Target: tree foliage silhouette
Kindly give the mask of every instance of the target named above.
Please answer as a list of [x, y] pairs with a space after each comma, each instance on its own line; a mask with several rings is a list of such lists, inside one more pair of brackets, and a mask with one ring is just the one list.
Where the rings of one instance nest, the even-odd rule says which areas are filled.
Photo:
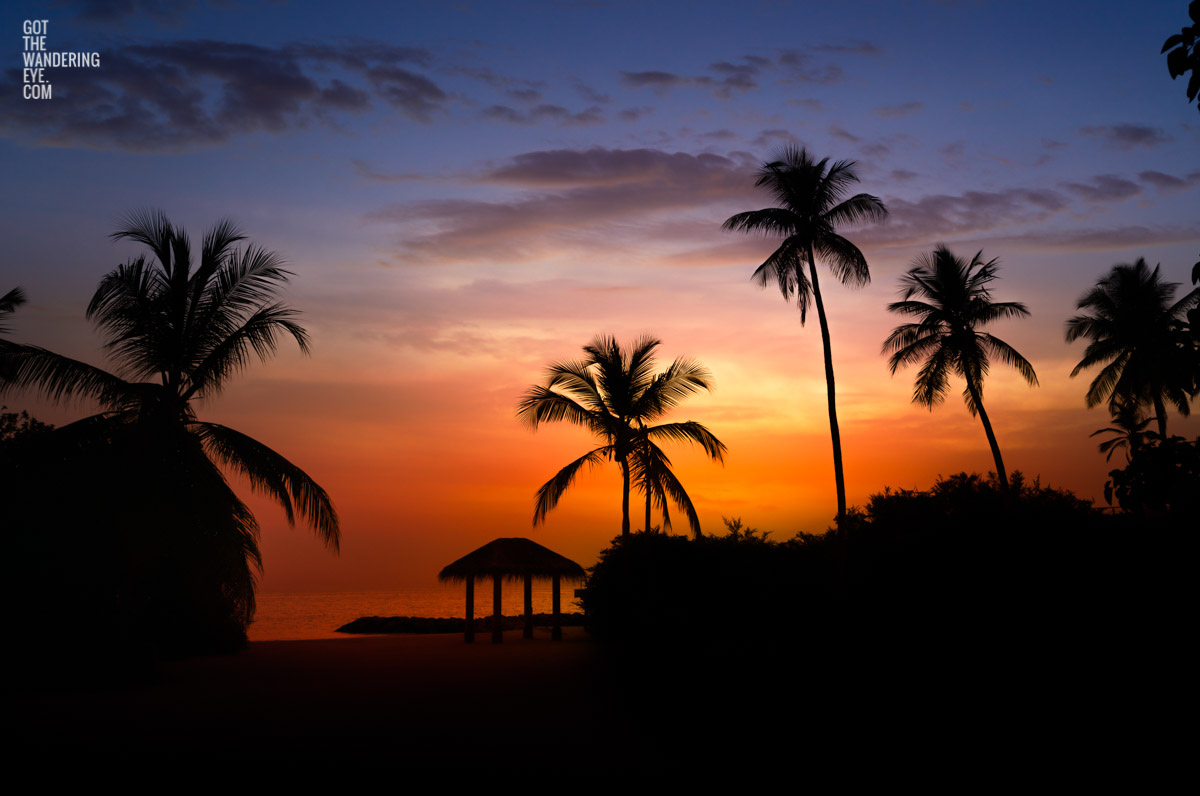
[[1142, 407], [1135, 403], [1122, 403], [1114, 407], [1112, 415], [1112, 426], [1097, 430], [1089, 436], [1094, 437], [1105, 434], [1112, 435], [1098, 445], [1098, 452], [1106, 454], [1106, 461], [1110, 461], [1116, 450], [1124, 450], [1126, 463], [1130, 462], [1132, 458], [1148, 439], [1157, 439], [1158, 435], [1153, 432], [1147, 432], [1146, 428], [1153, 418], [1142, 416]]
[[[1172, 79], [1191, 73], [1186, 89], [1189, 102], [1196, 101], [1200, 88], [1200, 23], [1200, 0], [1191, 0], [1188, 9], [1189, 16], [1193, 24], [1182, 28], [1180, 33], [1171, 36], [1164, 42], [1161, 53], [1167, 53], [1167, 66]], [[1200, 103], [1197, 108], [1200, 112]]]
[[664, 441], [696, 442], [712, 459], [723, 463], [726, 447], [705, 426], [692, 421], [654, 424], [688, 396], [700, 390], [712, 390], [712, 377], [708, 370], [692, 360], [678, 357], [664, 372], [656, 374], [653, 353], [661, 341], [650, 337], [639, 338], [626, 350], [613, 337], [599, 336], [584, 348], [584, 359], [554, 363], [548, 367], [546, 384], [531, 387], [519, 402], [516, 416], [535, 429], [545, 422], [564, 421], [588, 429], [603, 443], [566, 466], [537, 491], [534, 524], [542, 522], [585, 466], [590, 468], [609, 460], [618, 462], [622, 475], [622, 536], [630, 535], [629, 495], [632, 482], [636, 479], [649, 499], [657, 501], [665, 509], [667, 496], [683, 508], [694, 535], [701, 535], [698, 517], [682, 485], [670, 469], [670, 460], [658, 445]]
[[7, 325], [7, 316], [11, 315], [17, 308], [26, 302], [26, 297], [23, 291], [19, 286], [11, 290], [0, 298], [0, 336], [5, 335], [10, 331]]
[[815, 303], [822, 337], [839, 521], [846, 516], [846, 502], [840, 434], [836, 411], [836, 395], [829, 329], [816, 268], [817, 256], [826, 262], [839, 282], [856, 288], [870, 283], [869, 267], [860, 249], [835, 231], [841, 225], [884, 220], [888, 210], [879, 198], [862, 193], [843, 199], [849, 187], [858, 181], [853, 162], [841, 161], [829, 165], [828, 158], [817, 161], [803, 148], [788, 147], [760, 168], [756, 186], [768, 188], [780, 206], [739, 213], [724, 221], [723, 229], [783, 237], [782, 243], [753, 274], [752, 279], [761, 286], [776, 284], [786, 301], [795, 296], [804, 324], [810, 300]]
[[944, 400], [951, 373], [961, 377], [967, 382], [963, 396], [971, 415], [980, 417], [993, 455], [999, 482], [1006, 491], [1010, 486], [1000, 450], [983, 402], [983, 382], [989, 371], [992, 356], [1016, 368], [1030, 385], [1038, 385], [1037, 377], [1031, 364], [1006, 342], [977, 328], [1001, 318], [1029, 316], [1027, 308], [1018, 302], [996, 302], [991, 299], [990, 283], [996, 279], [997, 259], [983, 263], [981, 251], [969, 261], [958, 258], [945, 245], [938, 245], [932, 254], [921, 255], [901, 280], [902, 300], [888, 305], [889, 311], [918, 318], [918, 322], [897, 326], [883, 343], [883, 353], [892, 352], [888, 365], [893, 376], [899, 368], [923, 361], [914, 385], [913, 401], [931, 409]]
[[326, 492], [302, 470], [269, 447], [234, 429], [197, 419], [192, 402], [217, 395], [253, 359], [267, 360], [283, 338], [290, 337], [307, 353], [309, 336], [296, 320], [297, 312], [274, 299], [290, 275], [277, 255], [255, 246], [236, 247], [246, 237], [230, 221], [220, 221], [205, 234], [197, 264], [188, 235], [158, 210], [130, 214], [111, 237], [142, 243], [150, 253], [128, 261], [103, 277], [87, 309], [87, 317], [96, 324], [117, 367], [116, 374], [35, 346], [19, 345], [7, 356], [13, 378], [7, 388], [35, 388], [52, 400], [91, 399], [100, 403], [102, 412], [61, 428], [56, 434], [105, 441], [111, 451], [142, 458], [149, 479], [144, 500], [164, 535], [192, 525], [222, 551], [222, 590], [228, 593], [243, 631], [254, 612], [254, 568], [261, 569], [257, 521], [232, 490], [220, 470], [221, 465], [246, 476], [253, 490], [265, 493], [279, 503], [291, 524], [299, 512], [329, 549], [338, 550], [340, 532], [337, 514]]
[[1194, 289], [1177, 302], [1172, 303], [1178, 284], [1163, 282], [1157, 265], [1152, 271], [1142, 257], [1133, 263], [1116, 265], [1080, 298], [1076, 308], [1090, 312], [1075, 316], [1067, 322], [1066, 338], [1068, 343], [1084, 337], [1090, 341], [1081, 360], [1070, 373], [1072, 378], [1088, 368], [1101, 366], [1088, 388], [1086, 405], [1090, 408], [1106, 400], [1113, 414], [1122, 405], [1153, 406], [1160, 438], [1166, 439], [1166, 403], [1172, 403], [1183, 417], [1189, 415], [1189, 404], [1197, 389], [1197, 338], [1189, 334], [1186, 317], [1189, 309], [1200, 303], [1200, 289]]

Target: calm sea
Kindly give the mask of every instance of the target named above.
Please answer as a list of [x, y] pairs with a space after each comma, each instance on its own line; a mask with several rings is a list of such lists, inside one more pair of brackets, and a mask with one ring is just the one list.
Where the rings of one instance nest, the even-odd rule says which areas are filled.
[[[252, 641], [318, 639], [351, 637], [334, 631], [339, 627], [362, 616], [462, 617], [465, 609], [465, 586], [460, 584], [401, 590], [328, 593], [258, 592], [256, 616], [247, 633]], [[523, 612], [521, 584], [505, 582], [502, 597], [503, 613], [509, 617]], [[492, 587], [490, 581], [478, 581], [475, 588], [475, 613], [478, 618], [492, 614]], [[533, 589], [533, 611], [548, 613], [552, 610], [551, 584], [535, 582]], [[562, 593], [562, 611], [567, 612], [580, 610], [573, 596], [577, 584], [564, 582]]]

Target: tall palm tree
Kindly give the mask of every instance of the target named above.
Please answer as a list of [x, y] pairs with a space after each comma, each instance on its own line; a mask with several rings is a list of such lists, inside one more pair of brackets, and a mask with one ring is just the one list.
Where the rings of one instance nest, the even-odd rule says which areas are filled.
[[[542, 423], [562, 420], [589, 429], [603, 443], [563, 468], [537, 491], [534, 524], [543, 521], [584, 466], [594, 467], [608, 460], [616, 460], [622, 472], [622, 536], [630, 535], [629, 497], [632, 479], [638, 475], [652, 496], [656, 489], [678, 502], [687, 495], [673, 474], [669, 473], [669, 461], [657, 444], [663, 440], [696, 442], [712, 459], [722, 463], [726, 446], [701, 424], [691, 421], [653, 424], [691, 393], [712, 388], [711, 373], [696, 362], [679, 357], [664, 372], [655, 375], [653, 353], [661, 341], [645, 336], [624, 350], [613, 337], [599, 336], [582, 349], [587, 356], [580, 360], [554, 363], [547, 368], [548, 382], [531, 387], [518, 404], [517, 416], [535, 429]], [[689, 499], [683, 505], [696, 535], [701, 532]]]
[[980, 416], [993, 456], [999, 482], [1006, 491], [1010, 487], [999, 447], [982, 399], [983, 382], [990, 369], [990, 357], [994, 356], [1017, 369], [1032, 387], [1039, 383], [1032, 365], [1006, 342], [977, 328], [1001, 318], [1029, 316], [1027, 308], [1021, 303], [992, 301], [990, 283], [996, 279], [997, 260], [982, 262], [982, 252], [977, 253], [969, 262], [957, 257], [944, 245], [939, 244], [932, 254], [921, 255], [902, 279], [902, 300], [888, 305], [889, 311], [918, 318], [919, 322], [897, 326], [883, 343], [883, 353], [893, 352], [888, 363], [893, 376], [899, 368], [923, 361], [914, 385], [913, 402], [931, 408], [944, 400], [950, 374], [956, 374], [965, 380], [964, 400], [971, 414]]
[[1172, 403], [1183, 417], [1189, 414], [1189, 403], [1196, 390], [1196, 340], [1186, 332], [1187, 311], [1200, 303], [1200, 289], [1195, 289], [1172, 304], [1178, 283], [1163, 282], [1157, 265], [1152, 271], [1142, 257], [1132, 264], [1118, 264], [1079, 300], [1077, 308], [1091, 313], [1074, 316], [1067, 323], [1066, 338], [1068, 342], [1084, 337], [1090, 341], [1083, 357], [1070, 374], [1073, 378], [1083, 370], [1099, 365], [1104, 365], [1089, 386], [1086, 399], [1089, 408], [1107, 400], [1112, 411], [1122, 404], [1153, 406], [1160, 436], [1166, 440], [1166, 403]]
[[115, 373], [29, 345], [16, 346], [8, 358], [13, 376], [5, 388], [34, 388], [55, 401], [79, 398], [98, 400], [103, 411], [59, 430], [112, 442], [111, 450], [151, 457], [172, 497], [168, 500], [157, 486], [144, 500], [163, 512], [174, 512], [174, 519], [156, 520], [167, 526], [191, 521], [189, 511], [223, 527], [199, 530], [227, 533], [225, 562], [235, 558], [232, 590], [244, 631], [254, 611], [252, 566], [262, 569], [257, 546], [258, 526], [250, 510], [233, 492], [219, 469], [222, 465], [247, 477], [252, 488], [273, 497], [282, 507], [290, 524], [298, 511], [329, 549], [338, 550], [340, 532], [337, 514], [326, 492], [304, 471], [267, 446], [229, 427], [197, 419], [192, 401], [215, 396], [254, 358], [265, 360], [274, 353], [281, 338], [290, 336], [306, 354], [309, 349], [307, 332], [296, 321], [297, 312], [274, 299], [290, 275], [277, 255], [252, 245], [236, 247], [246, 237], [230, 221], [220, 221], [204, 235], [198, 263], [194, 262], [190, 238], [159, 210], [128, 215], [112, 238], [133, 240], [148, 248], [150, 253], [128, 261], [103, 277], [86, 311], [105, 338], [105, 346], [118, 368]]
[[780, 245], [754, 273], [751, 279], [763, 286], [775, 283], [787, 301], [795, 294], [803, 326], [810, 300], [815, 301], [822, 337], [839, 518], [840, 523], [847, 514], [840, 435], [836, 412], [835, 385], [829, 330], [815, 263], [820, 255], [840, 282], [855, 288], [870, 283], [869, 267], [860, 249], [835, 231], [837, 227], [868, 221], [882, 221], [887, 215], [886, 207], [878, 197], [862, 193], [843, 199], [849, 187], [858, 181], [853, 162], [841, 161], [828, 165], [828, 159], [816, 161], [802, 148], [789, 147], [761, 167], [756, 186], [768, 188], [780, 206], [736, 214], [724, 222], [723, 229], [784, 237]]

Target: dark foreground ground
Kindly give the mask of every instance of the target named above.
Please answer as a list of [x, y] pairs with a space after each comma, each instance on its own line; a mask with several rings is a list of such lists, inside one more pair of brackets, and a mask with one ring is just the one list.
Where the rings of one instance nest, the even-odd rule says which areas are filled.
[[[1191, 698], [1171, 684], [1177, 664], [1139, 665], [1134, 672], [1100, 659], [1102, 648], [1062, 657], [1062, 648], [1020, 650], [942, 644], [934, 655], [914, 657], [914, 649], [854, 643], [854, 662], [840, 652], [791, 644], [748, 651], [727, 646], [717, 634], [690, 648], [652, 654], [602, 649], [579, 628], [567, 628], [563, 643], [551, 643], [544, 628], [530, 641], [511, 631], [500, 646], [483, 639], [466, 646], [459, 635], [396, 635], [313, 641], [257, 642], [240, 654], [161, 663], [146, 683], [115, 686], [94, 677], [98, 664], [81, 648], [75, 663], [38, 688], [12, 681], [9, 723], [18, 736], [8, 749], [14, 759], [38, 766], [141, 765], [150, 760], [195, 767], [240, 760], [411, 772], [550, 773], [601, 778], [648, 775], [697, 779], [723, 775], [765, 785], [779, 777], [970, 782], [1078, 785], [1083, 779], [1128, 779], [1143, 786], [1158, 780], [1189, 756], [1187, 736], [1163, 720], [1190, 715]], [[1117, 650], [1121, 662], [1137, 659]]]

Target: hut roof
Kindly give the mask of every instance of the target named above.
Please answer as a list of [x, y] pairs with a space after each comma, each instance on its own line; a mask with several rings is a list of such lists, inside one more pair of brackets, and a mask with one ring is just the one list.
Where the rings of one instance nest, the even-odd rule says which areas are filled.
[[539, 578], [550, 578], [556, 575], [572, 578], [582, 578], [585, 573], [580, 565], [527, 538], [499, 538], [485, 545], [443, 568], [439, 574], [439, 580], [459, 582], [472, 578], [479, 578], [500, 575], [514, 580], [529, 575]]

